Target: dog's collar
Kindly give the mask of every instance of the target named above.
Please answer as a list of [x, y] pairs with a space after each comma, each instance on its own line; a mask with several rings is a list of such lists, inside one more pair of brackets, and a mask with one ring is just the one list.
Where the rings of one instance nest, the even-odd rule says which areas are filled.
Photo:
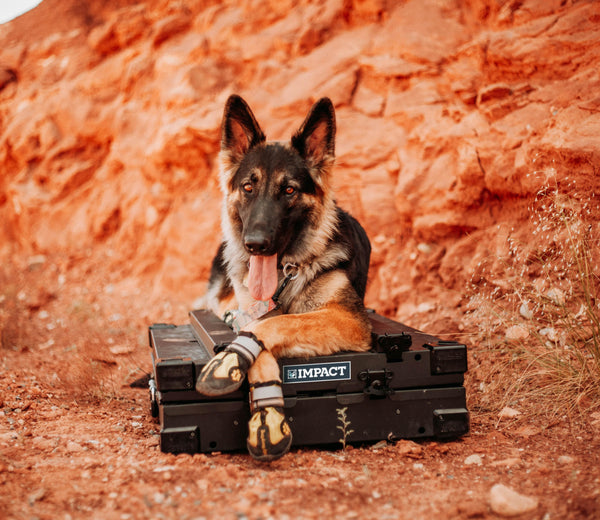
[[278, 299], [283, 291], [287, 286], [289, 282], [299, 277], [300, 271], [300, 267], [296, 264], [291, 263], [287, 263], [283, 266], [282, 270], [284, 277], [278, 287], [276, 291], [272, 297], [272, 300], [277, 304], [279, 304]]
[[290, 278], [290, 280], [294, 280], [295, 279], [299, 276], [301, 268], [302, 267], [294, 263], [290, 263], [288, 262], [282, 267], [282, 271], [284, 276], [284, 278]]

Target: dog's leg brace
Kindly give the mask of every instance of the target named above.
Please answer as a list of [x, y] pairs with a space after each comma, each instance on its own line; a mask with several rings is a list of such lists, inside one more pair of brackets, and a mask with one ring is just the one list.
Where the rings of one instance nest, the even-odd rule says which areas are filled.
[[265, 346], [250, 332], [240, 332], [237, 338], [221, 352], [214, 357], [205, 365], [196, 382], [196, 390], [203, 395], [216, 396], [230, 393], [238, 389], [242, 384], [248, 370]]
[[250, 407], [252, 414], [249, 424], [249, 432], [247, 440], [247, 448], [252, 457], [260, 461], [270, 461], [281, 457], [289, 450], [292, 440], [292, 433], [283, 410], [284, 402], [282, 389], [280, 381], [270, 381], [253, 384], [250, 389]]

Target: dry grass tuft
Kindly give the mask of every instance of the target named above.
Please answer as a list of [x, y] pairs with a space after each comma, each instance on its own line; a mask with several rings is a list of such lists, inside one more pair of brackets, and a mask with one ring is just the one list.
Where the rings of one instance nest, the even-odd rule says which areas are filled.
[[[527, 400], [535, 404], [538, 413], [551, 418], [600, 409], [600, 257], [599, 226], [594, 216], [600, 213], [596, 194], [579, 195], [573, 190], [568, 194], [555, 185], [541, 190], [530, 207], [531, 223], [524, 231], [512, 229], [506, 233], [504, 250], [483, 261], [472, 281], [473, 291], [471, 307], [486, 324], [487, 335], [484, 342], [500, 362], [490, 371], [483, 385], [487, 391], [487, 404], [494, 408]], [[533, 236], [522, 236], [533, 227]]]

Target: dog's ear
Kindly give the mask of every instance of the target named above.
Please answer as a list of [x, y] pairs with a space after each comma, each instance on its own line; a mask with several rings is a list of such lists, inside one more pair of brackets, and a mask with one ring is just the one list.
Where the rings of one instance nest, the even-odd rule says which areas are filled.
[[265, 141], [266, 138], [247, 103], [239, 95], [231, 95], [226, 102], [221, 129], [221, 151], [228, 153], [231, 163], [239, 163], [247, 151], [254, 146]]
[[336, 126], [334, 106], [329, 98], [323, 98], [314, 104], [300, 128], [292, 138], [291, 144], [304, 159], [308, 162], [311, 173], [317, 183], [321, 183], [323, 176], [327, 174], [333, 164], [335, 156], [335, 138]]

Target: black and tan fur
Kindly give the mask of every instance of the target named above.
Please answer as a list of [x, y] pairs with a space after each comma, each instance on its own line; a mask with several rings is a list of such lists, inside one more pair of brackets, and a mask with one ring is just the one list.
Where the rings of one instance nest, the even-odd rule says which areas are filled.
[[346, 350], [361, 351], [370, 348], [370, 325], [363, 305], [371, 247], [365, 232], [356, 220], [337, 206], [332, 191], [332, 174], [336, 126], [334, 108], [327, 97], [315, 103], [300, 128], [288, 143], [268, 142], [252, 112], [243, 99], [234, 95], [228, 99], [223, 116], [220, 161], [220, 184], [224, 197], [222, 213], [223, 242], [214, 260], [205, 303], [207, 307], [222, 315], [226, 309], [245, 308], [253, 302], [245, 283], [250, 255], [259, 254], [266, 256], [277, 254], [279, 281], [283, 278], [282, 267], [287, 264], [296, 264], [298, 276], [288, 284], [279, 297], [282, 314], [256, 321], [245, 327], [261, 341], [265, 347], [249, 370], [248, 378], [251, 383], [280, 379], [276, 358], [295, 356], [318, 356]]

